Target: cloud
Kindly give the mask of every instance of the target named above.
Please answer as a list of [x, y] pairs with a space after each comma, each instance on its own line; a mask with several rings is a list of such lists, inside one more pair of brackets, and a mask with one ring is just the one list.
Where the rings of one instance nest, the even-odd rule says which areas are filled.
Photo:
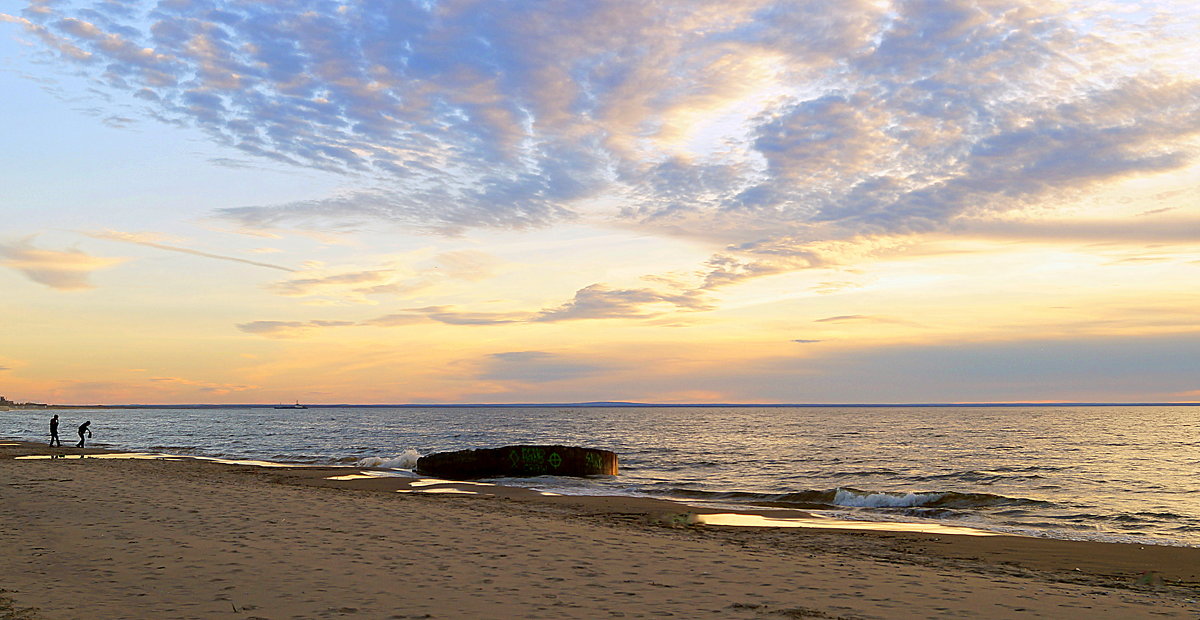
[[448, 307], [439, 307], [420, 310], [428, 319], [451, 325], [495, 325], [522, 322], [526, 320], [525, 316], [517, 313], [473, 312], [458, 311]]
[[[1137, 219], [1105, 220], [1029, 220], [1019, 221], [995, 220], [965, 221], [954, 229], [960, 234], [989, 239], [1039, 241], [1068, 241], [1134, 243], [1169, 243], [1194, 244], [1200, 240], [1200, 218], [1174, 217], [1166, 217], [1147, 220]], [[1156, 213], [1164, 213], [1174, 209], [1158, 209]]]
[[436, 264], [434, 268], [440, 273], [447, 277], [469, 281], [479, 281], [488, 279], [494, 275], [498, 261], [494, 256], [484, 252], [473, 250], [462, 250], [439, 254], [435, 259]]
[[801, 347], [788, 356], [744, 359], [734, 364], [724, 362], [692, 368], [680, 375], [649, 375], [644, 378], [650, 394], [682, 392], [701, 386], [717, 395], [708, 397], [709, 402], [850, 403], [1009, 402], [1065, 401], [1086, 402], [1168, 402], [1178, 400], [1195, 400], [1196, 378], [1200, 370], [1200, 335], [1194, 331], [1175, 331], [1170, 334], [1074, 337], [1070, 339], [1019, 339], [1008, 341], [959, 341], [936, 344], [901, 344], [857, 348]]
[[515, 351], [492, 354], [480, 362], [476, 377], [483, 380], [525, 383], [544, 383], [573, 380], [600, 374], [608, 370], [606, 366], [588, 361], [580, 361], [567, 356], [541, 351]]
[[667, 310], [700, 311], [712, 309], [699, 291], [688, 291], [677, 293], [664, 293], [648, 289], [613, 289], [597, 284], [578, 290], [572, 300], [558, 307], [541, 311], [531, 320], [535, 322], [554, 322], [568, 320], [614, 318], [647, 318]]
[[1176, 210], [1179, 208], [1177, 207], [1163, 207], [1165, 208], [1160, 208], [1148, 210], [1137, 214], [1139, 216], [1143, 216], [1156, 215]]
[[[14, 23], [23, 26], [26, 32], [34, 36], [49, 49], [56, 51], [61, 58], [79, 63], [91, 63], [94, 59], [92, 54], [72, 44], [64, 37], [55, 34], [48, 28], [31, 20], [0, 13], [0, 22]], [[30, 12], [39, 18], [52, 13], [52, 10], [44, 6], [39, 7], [31, 6]]]
[[814, 322], [830, 322], [834, 323], [841, 322], [850, 322], [857, 321], [874, 322], [878, 319], [862, 315], [839, 315], [815, 320]]
[[365, 326], [390, 327], [408, 325], [424, 322], [428, 317], [424, 314], [409, 312], [411, 313], [400, 313], [385, 315], [361, 321], [357, 324]]
[[331, 273], [318, 264], [302, 274], [309, 277], [298, 277], [270, 284], [266, 287], [279, 295], [295, 297], [323, 296], [365, 302], [370, 295], [408, 295], [450, 281], [464, 281], [473, 282], [485, 280], [495, 275], [498, 259], [484, 252], [465, 250], [439, 254], [417, 266], [401, 266], [397, 260], [376, 268]]
[[[702, 288], [710, 290], [732, 285], [746, 280], [799, 270], [829, 266], [832, 261], [803, 246], [785, 249], [783, 243], [774, 243], [773, 250], [762, 246], [753, 247], [752, 251], [766, 255], [745, 259], [727, 253], [715, 254], [705, 264]], [[738, 249], [751, 249], [750, 245]]]
[[818, 323], [863, 323], [886, 324], [892, 324], [914, 326], [919, 326], [919, 324], [911, 321], [889, 317], [870, 315], [856, 315], [841, 315], [822, 318], [812, 321]]
[[[1169, 4], [1105, 13], [1060, 3], [981, 3], [970, 0], [907, 0], [891, 3], [754, 0], [702, 7], [676, 2], [505, 3], [447, 2], [340, 2], [241, 3], [218, 1], [159, 3], [148, 10], [116, 2], [89, 7], [35, 3], [19, 17], [8, 16], [59, 61], [77, 65], [107, 92], [122, 91], [140, 98], [145, 116], [201, 128], [214, 140], [258, 159], [350, 174], [357, 189], [344, 195], [223, 209], [218, 215], [250, 228], [303, 227], [349, 231], [378, 220], [450, 235], [474, 227], [523, 229], [548, 226], [588, 214], [596, 197], [624, 205], [615, 218], [626, 225], [742, 246], [747, 256], [763, 243], [786, 238], [799, 261], [770, 268], [804, 269], [808, 241], [944, 231], [960, 218], [1011, 212], [1076, 196], [1119, 179], [1181, 168], [1196, 160], [1192, 142], [1200, 127], [1200, 89], [1189, 35], [1200, 26], [1196, 14]], [[713, 286], [731, 282], [724, 271], [714, 271]], [[748, 258], [742, 278], [761, 273]]]
[[233, 169], [256, 169], [261, 168], [250, 161], [241, 159], [221, 157], [211, 158], [207, 161], [215, 165]]
[[823, 342], [822, 340], [802, 339], [794, 339], [790, 341], [792, 342], [802, 344], [813, 344]]
[[712, 309], [700, 291], [686, 291], [670, 293], [646, 289], [612, 289], [599, 284], [594, 284], [577, 291], [573, 298], [559, 306], [526, 313], [474, 312], [464, 312], [449, 306], [434, 306], [409, 310], [410, 315], [422, 315], [432, 320], [453, 325], [492, 325], [512, 323], [547, 323], [577, 320], [602, 319], [648, 319], [670, 311], [698, 312]]
[[357, 324], [352, 321], [317, 320], [303, 321], [268, 321], [254, 321], [237, 325], [237, 328], [243, 332], [275, 338], [286, 338], [299, 336], [315, 329], [352, 326]]
[[[299, 201], [277, 205], [219, 208], [216, 215], [248, 229], [270, 229], [296, 227], [350, 233], [380, 220], [444, 235], [457, 235], [470, 228], [503, 228], [519, 230], [544, 227], [556, 222], [574, 218], [573, 213], [564, 207], [544, 202], [526, 203], [519, 208], [500, 208], [515, 199], [522, 202], [521, 196], [482, 196], [468, 197], [447, 190], [398, 192], [389, 190], [377, 189], [357, 191], [343, 196]], [[514, 188], [509, 193], [520, 194]]]
[[276, 320], [260, 320], [237, 324], [237, 329], [246, 333], [273, 338], [294, 338], [303, 336], [319, 330], [347, 327], [398, 327], [433, 321], [454, 325], [492, 325], [516, 322], [520, 319], [504, 320], [497, 314], [457, 312], [451, 309], [424, 308], [404, 312], [385, 315], [359, 321], [333, 320], [284, 321]]
[[259, 386], [251, 385], [220, 383], [201, 381], [177, 377], [151, 377], [146, 380], [157, 385], [181, 386], [197, 388], [200, 391], [216, 395], [220, 395], [249, 390], [258, 389]]
[[[571, 300], [559, 306], [532, 312], [502, 312], [468, 311], [452, 306], [441, 305], [409, 308], [399, 312], [357, 321], [332, 321], [328, 320], [288, 321], [264, 320], [238, 324], [237, 328], [243, 332], [273, 337], [294, 337], [322, 328], [355, 326], [378, 327], [406, 326], [427, 321], [459, 326], [490, 326], [523, 323], [549, 323], [565, 321], [601, 319], [650, 319], [671, 311], [701, 312], [712, 308], [699, 290], [668, 293], [646, 289], [612, 289], [599, 285], [592, 285], [579, 290]], [[291, 282], [294, 290], [307, 292], [311, 287], [327, 283], [325, 279], [306, 279]], [[346, 280], [373, 282], [373, 278], [366, 275], [347, 274]]]
[[[906, 0], [892, 3], [753, 0], [703, 8], [676, 2], [557, 4], [442, 2], [242, 3], [218, 0], [145, 5], [32, 3], [19, 17], [5, 15], [54, 57], [93, 77], [101, 96], [120, 91], [138, 98], [142, 116], [200, 128], [214, 141], [241, 150], [248, 161], [332, 171], [350, 176], [345, 193], [283, 203], [233, 206], [215, 213], [251, 234], [282, 227], [345, 233], [386, 224], [451, 236], [473, 228], [534, 229], [582, 218], [725, 245], [700, 267], [701, 292], [771, 275], [837, 265], [840, 257], [822, 244], [933, 232], [1040, 238], [1131, 237], [1178, 239], [1187, 233], [1166, 223], [1120, 229], [1120, 225], [996, 224], [997, 217], [1014, 222], [1132, 176], [1177, 170], [1196, 161], [1195, 137], [1200, 130], [1200, 83], [1190, 47], [1200, 16], [1169, 4], [1120, 12], [1050, 3], [981, 3], [968, 0]], [[533, 314], [536, 321], [628, 315], [701, 305], [699, 294], [584, 289], [569, 303]], [[319, 274], [274, 286], [282, 295], [303, 296], [347, 292], [351, 296], [411, 293], [438, 281], [427, 274], [355, 287]], [[288, 268], [161, 245], [165, 249], [280, 269]], [[441, 318], [483, 324], [491, 318], [450, 314]], [[112, 122], [128, 123], [133, 115], [123, 110]], [[248, 165], [228, 157], [218, 165]]]
[[1200, 371], [1200, 338], [1194, 332], [1166, 335], [1082, 338], [1073, 340], [1020, 340], [1008, 342], [968, 342], [930, 346], [910, 345], [846, 351], [808, 361], [779, 361], [775, 370], [786, 375], [798, 367], [819, 368], [819, 374], [810, 377], [836, 402], [861, 402], [864, 398], [878, 402], [926, 402], [938, 397], [952, 401], [996, 400], [1005, 401], [1072, 400], [1078, 401], [1115, 400], [1171, 400], [1170, 395], [1193, 387], [1195, 374]]
[[163, 250], [228, 261], [237, 262], [250, 265], [291, 272], [296, 270], [284, 266], [256, 261], [237, 257], [215, 254], [167, 244], [159, 242], [159, 236], [151, 233], [130, 233], [111, 230], [86, 234], [94, 238], [136, 244]]
[[365, 287], [360, 285], [376, 285], [391, 278], [392, 272], [385, 270], [350, 272], [311, 278], [300, 278], [273, 283], [267, 287], [280, 295], [289, 296], [306, 296], [316, 294], [319, 290], [334, 287], [342, 287], [348, 285], [355, 291], [365, 291], [370, 290], [370, 286]]
[[361, 321], [360, 325], [387, 327], [405, 325], [429, 320], [449, 325], [477, 326], [498, 325], [528, 322], [533, 316], [529, 313], [509, 312], [474, 312], [460, 310], [452, 306], [430, 306], [419, 308], [412, 308], [400, 313], [385, 315]]
[[88, 279], [92, 272], [113, 266], [127, 260], [122, 258], [113, 258], [92, 256], [78, 249], [54, 250], [39, 249], [33, 245], [34, 238], [30, 237], [19, 241], [8, 243], [0, 243], [0, 264], [16, 269], [32, 280], [58, 290], [79, 290], [95, 288]]
[[528, 320], [528, 314], [522, 313], [478, 312], [461, 311], [451, 306], [430, 306], [410, 309], [402, 313], [387, 315], [366, 320], [361, 323], [367, 325], [383, 326], [406, 325], [419, 319], [430, 320], [450, 325], [497, 325], [524, 322]]

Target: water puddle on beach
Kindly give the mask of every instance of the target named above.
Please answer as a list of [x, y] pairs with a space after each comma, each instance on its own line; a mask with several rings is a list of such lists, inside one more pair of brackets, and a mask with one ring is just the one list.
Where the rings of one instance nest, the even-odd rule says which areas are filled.
[[921, 533], [976, 536], [994, 536], [1002, 534], [972, 528], [940, 525], [897, 522], [864, 522], [817, 518], [780, 518], [749, 514], [720, 513], [716, 514], [689, 514], [689, 523], [722, 526], [839, 529]]

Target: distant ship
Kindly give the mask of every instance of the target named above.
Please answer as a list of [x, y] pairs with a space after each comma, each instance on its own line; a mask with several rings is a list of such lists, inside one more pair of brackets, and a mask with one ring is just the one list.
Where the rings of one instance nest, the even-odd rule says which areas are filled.
[[301, 404], [297, 401], [294, 405], [280, 405], [274, 406], [274, 409], [307, 409], [307, 407]]

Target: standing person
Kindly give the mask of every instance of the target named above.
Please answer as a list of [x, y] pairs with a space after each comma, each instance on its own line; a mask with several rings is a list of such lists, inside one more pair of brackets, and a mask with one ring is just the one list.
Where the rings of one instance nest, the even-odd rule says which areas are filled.
[[61, 441], [58, 433], [59, 417], [56, 413], [50, 421], [49, 425], [50, 429], [50, 446], [56, 446], [61, 447]]
[[89, 438], [93, 435], [89, 427], [91, 423], [90, 421], [87, 421], [78, 427], [78, 434], [80, 439], [76, 447], [83, 448], [85, 443], [85, 433]]

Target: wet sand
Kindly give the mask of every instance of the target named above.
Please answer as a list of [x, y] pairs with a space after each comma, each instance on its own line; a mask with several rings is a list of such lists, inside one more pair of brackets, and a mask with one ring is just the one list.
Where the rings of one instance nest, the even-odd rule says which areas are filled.
[[[105, 459], [103, 451], [62, 450], [66, 458], [17, 459], [13, 457], [50, 454], [45, 446], [0, 440], [0, 586], [18, 607], [37, 607], [40, 618], [534, 618], [676, 617], [689, 618], [1123, 618], [1200, 617], [1200, 549], [935, 533], [700, 525], [704, 511], [668, 501], [626, 498], [545, 496], [527, 489], [380, 477], [356, 468], [275, 468], [186, 460]], [[803, 519], [806, 515], [792, 511], [760, 511], [760, 517]]]

